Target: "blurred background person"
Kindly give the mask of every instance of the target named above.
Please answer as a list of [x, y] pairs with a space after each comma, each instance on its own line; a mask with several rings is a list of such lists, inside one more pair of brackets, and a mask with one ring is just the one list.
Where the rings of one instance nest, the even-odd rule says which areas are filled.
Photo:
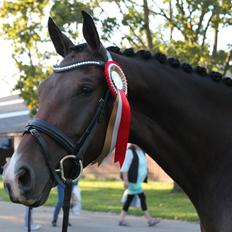
[[142, 188], [142, 184], [147, 178], [148, 171], [147, 162], [146, 156], [142, 149], [138, 146], [133, 144], [134, 145], [130, 145], [126, 152], [125, 159], [121, 169], [121, 177], [123, 181], [126, 192], [125, 202], [124, 202], [119, 218], [119, 226], [129, 226], [125, 219], [130, 206], [132, 202], [137, 196], [140, 200], [141, 208], [144, 214], [145, 219], [147, 220], [148, 226], [153, 226], [160, 222], [158, 219], [151, 217], [148, 211], [145, 194]]

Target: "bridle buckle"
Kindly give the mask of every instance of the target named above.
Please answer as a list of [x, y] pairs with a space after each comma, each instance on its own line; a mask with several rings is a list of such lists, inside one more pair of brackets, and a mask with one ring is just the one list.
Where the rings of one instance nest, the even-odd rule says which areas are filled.
[[[61, 159], [59, 163], [60, 163], [60, 169], [56, 169], [56, 172], [60, 172], [61, 179], [65, 182], [64, 183], [69, 179], [69, 180], [71, 179], [73, 183], [79, 180], [81, 176], [81, 174], [83, 170], [83, 165], [81, 159], [77, 159], [75, 155], [69, 155], [65, 156]], [[64, 161], [66, 161], [68, 159], [74, 160], [72, 162], [74, 163], [77, 168], [78, 171], [79, 169], [79, 173], [73, 177], [69, 178], [68, 178], [65, 176]]]

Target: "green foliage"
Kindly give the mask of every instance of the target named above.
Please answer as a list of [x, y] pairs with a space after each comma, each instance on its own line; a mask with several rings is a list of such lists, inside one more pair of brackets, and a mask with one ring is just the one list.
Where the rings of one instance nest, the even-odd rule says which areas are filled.
[[90, 14], [94, 14], [93, 13], [88, 3], [84, 3], [84, 1], [80, 1], [60, 0], [55, 0], [52, 2], [52, 6], [50, 11], [50, 15], [62, 31], [64, 31], [68, 33], [71, 38], [75, 41], [78, 36], [78, 31], [76, 30], [78, 25], [78, 24], [82, 22], [82, 18], [81, 11], [83, 10], [87, 10]]
[[43, 67], [39, 66], [32, 66], [24, 64], [18, 64], [20, 70], [21, 70], [19, 79], [15, 87], [15, 89], [20, 89], [20, 94], [23, 99], [24, 99], [25, 103], [31, 111], [32, 116], [36, 113], [38, 104], [38, 97], [37, 95], [39, 83], [44, 79], [51, 73], [51, 69], [43, 70]]
[[[228, 51], [218, 50], [217, 47], [221, 28], [231, 26], [232, 13], [231, 0], [225, 0], [221, 1], [215, 0], [198, 0], [194, 1], [186, 0], [165, 0], [161, 1], [141, 0], [137, 1], [133, 0], [85, 0], [81, 1], [65, 0], [4, 0], [0, 8], [0, 17], [2, 23], [0, 27], [0, 36], [11, 41], [14, 52], [12, 55], [19, 70], [19, 80], [14, 89], [19, 89], [27, 105], [32, 109], [32, 113], [36, 112], [37, 104], [37, 87], [40, 81], [48, 76], [51, 70], [46, 67], [47, 60], [52, 58], [54, 54], [41, 48], [45, 48], [48, 41], [46, 21], [49, 15], [53, 18], [58, 25], [74, 42], [78, 43], [80, 38], [78, 28], [82, 21], [81, 10], [86, 10], [93, 15], [98, 27], [101, 28], [101, 35], [103, 40], [125, 47], [131, 46], [137, 49], [149, 49], [152, 51], [161, 51], [171, 56], [178, 57], [181, 61], [196, 65], [201, 65], [214, 70], [218, 70], [224, 73], [227, 71], [232, 71], [231, 62], [231, 43], [228, 47]], [[119, 16], [115, 16], [111, 15], [111, 11], [119, 11]], [[115, 34], [119, 37], [115, 41]], [[210, 32], [214, 31], [214, 36]], [[209, 35], [212, 37], [208, 40]]]
[[117, 18], [113, 17], [107, 17], [107, 18], [102, 20], [102, 32], [103, 32], [101, 36], [103, 40], [107, 40], [106, 41], [112, 38], [112, 31], [116, 29], [117, 28], [119, 28], [119, 24], [117, 22]]
[[21, 0], [18, 1], [4, 1], [2, 6], [0, 10], [0, 16], [2, 20], [1, 35], [7, 39], [12, 41], [12, 45], [14, 49], [14, 53], [12, 55], [19, 70], [19, 80], [14, 89], [20, 89], [20, 94], [23, 98], [33, 114], [35, 112], [37, 103], [37, 88], [39, 81], [45, 78], [47, 74], [47, 70], [43, 68], [42, 64], [42, 60], [43, 55], [40, 51], [38, 46], [45, 40], [42, 35], [43, 29], [41, 24], [41, 20], [44, 16], [44, 10], [49, 2], [44, 0], [37, 1], [27, 0], [25, 1]]

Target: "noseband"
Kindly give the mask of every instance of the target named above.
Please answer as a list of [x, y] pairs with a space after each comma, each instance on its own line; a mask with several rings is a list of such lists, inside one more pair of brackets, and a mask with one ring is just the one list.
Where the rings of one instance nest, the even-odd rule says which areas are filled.
[[[24, 134], [31, 134], [35, 140], [39, 145], [45, 161], [51, 175], [56, 182], [64, 187], [65, 187], [65, 196], [63, 210], [64, 210], [63, 221], [63, 232], [67, 231], [69, 210], [70, 205], [69, 204], [71, 196], [72, 187], [72, 183], [76, 181], [80, 178], [83, 167], [83, 156], [93, 138], [97, 123], [99, 123], [105, 110], [106, 104], [108, 100], [109, 96], [109, 92], [108, 87], [103, 97], [99, 100], [97, 109], [84, 132], [78, 141], [74, 141], [69, 137], [61, 130], [52, 124], [42, 119], [36, 118], [28, 122], [25, 128]], [[48, 136], [55, 141], [66, 151], [68, 155], [64, 156], [60, 161], [60, 168], [56, 170], [51, 161], [52, 154], [50, 154], [47, 142], [46, 141], [43, 136], [43, 134]], [[104, 67], [105, 63], [104, 61], [98, 61], [91, 60], [87, 61], [83, 61], [63, 66], [54, 66], [53, 70], [58, 73], [65, 72], [81, 68], [87, 66], [97, 66]], [[74, 167], [71, 175], [67, 175], [64, 166], [64, 162], [68, 160], [71, 161]], [[107, 50], [106, 54], [108, 59], [112, 59], [110, 54]], [[30, 232], [30, 226], [28, 226], [29, 230]]]

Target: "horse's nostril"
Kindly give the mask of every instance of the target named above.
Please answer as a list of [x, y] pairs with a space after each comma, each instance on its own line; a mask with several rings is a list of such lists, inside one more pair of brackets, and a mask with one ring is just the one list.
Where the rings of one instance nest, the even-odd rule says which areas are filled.
[[32, 183], [30, 170], [28, 168], [24, 167], [19, 169], [16, 175], [17, 175], [18, 179], [19, 188], [22, 193], [25, 193], [31, 191], [32, 187]]

